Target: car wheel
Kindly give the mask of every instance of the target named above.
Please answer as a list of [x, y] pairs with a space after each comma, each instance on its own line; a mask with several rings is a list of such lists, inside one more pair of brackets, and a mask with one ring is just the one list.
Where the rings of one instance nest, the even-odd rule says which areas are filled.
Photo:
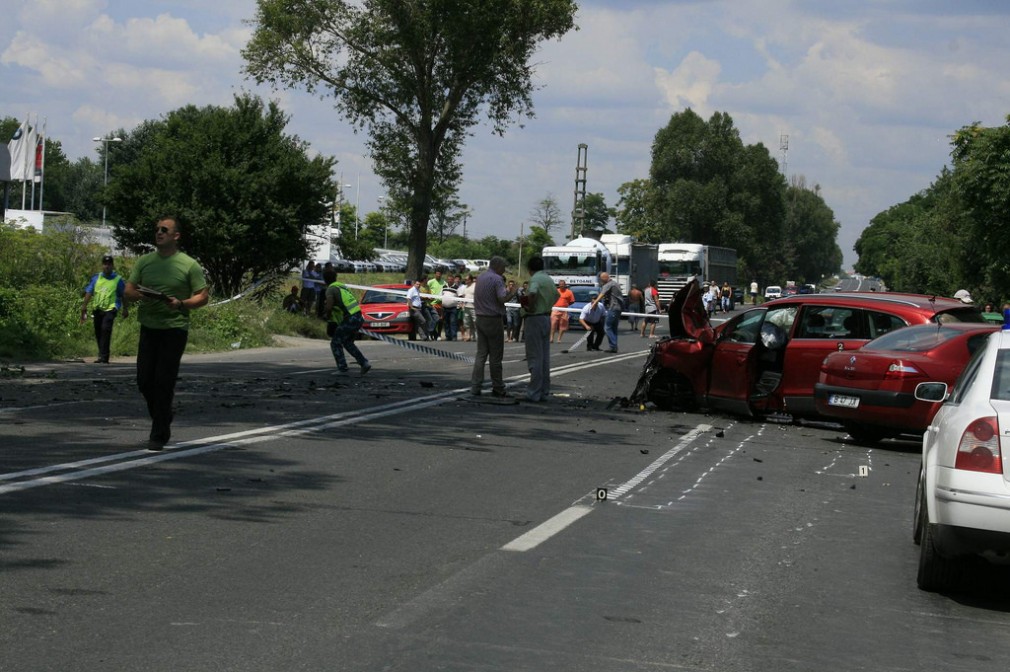
[[846, 430], [855, 443], [862, 445], [870, 445], [875, 444], [888, 436], [885, 429], [855, 424], [844, 424]]
[[923, 590], [933, 592], [941, 591], [954, 585], [958, 577], [961, 564], [959, 560], [942, 557], [936, 550], [934, 540], [934, 530], [935, 526], [929, 523], [927, 509], [923, 501], [919, 508], [919, 525], [921, 529], [920, 556], [918, 565], [917, 580], [918, 587]]
[[693, 389], [688, 379], [678, 372], [666, 370], [660, 370], [655, 374], [650, 382], [647, 398], [659, 408], [667, 411], [692, 409], [695, 405], [695, 401]]

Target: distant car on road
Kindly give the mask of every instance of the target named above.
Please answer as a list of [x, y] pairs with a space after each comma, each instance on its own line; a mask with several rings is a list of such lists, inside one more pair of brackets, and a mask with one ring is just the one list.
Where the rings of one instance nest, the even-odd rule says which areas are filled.
[[766, 287], [764, 294], [764, 298], [767, 300], [781, 298], [783, 295], [781, 286], [772, 285]]
[[963, 559], [975, 555], [998, 562], [1010, 555], [1010, 464], [1002, 456], [1002, 444], [1010, 427], [1010, 330], [992, 333], [970, 360], [948, 396], [946, 382], [926, 382], [917, 387], [916, 398], [924, 401], [943, 402], [923, 436], [921, 466], [916, 495], [913, 538], [920, 546], [917, 582], [921, 589], [935, 591], [953, 587], [969, 568]]
[[974, 323], [916, 325], [894, 330], [869, 342], [857, 350], [830, 353], [822, 362], [819, 380], [814, 389], [815, 403], [819, 414], [840, 421], [855, 441], [868, 443], [905, 433], [920, 434], [925, 431], [940, 404], [916, 400], [914, 394], [917, 384], [926, 381], [939, 381], [952, 385], [972, 355], [998, 327]]
[[409, 334], [412, 328], [406, 297], [407, 286], [400, 284], [384, 284], [376, 285], [365, 291], [359, 303], [364, 321], [363, 329], [380, 333], [405, 333]]

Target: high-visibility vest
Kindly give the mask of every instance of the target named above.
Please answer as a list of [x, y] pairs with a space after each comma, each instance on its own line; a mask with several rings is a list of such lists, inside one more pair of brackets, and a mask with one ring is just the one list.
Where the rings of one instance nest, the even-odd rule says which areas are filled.
[[99, 273], [94, 289], [92, 304], [94, 309], [106, 312], [111, 310], [116, 307], [117, 301], [117, 289], [121, 279], [119, 275], [114, 273], [111, 278], [107, 278], [103, 273]]
[[345, 320], [345, 311], [348, 316], [360, 313], [361, 309], [356, 299], [351, 291], [346, 288], [342, 283], [334, 282], [329, 286], [337, 288], [340, 292], [343, 305], [344, 312], [339, 311], [336, 302], [334, 302], [334, 309], [331, 313], [329, 321], [336, 324], [342, 323]]

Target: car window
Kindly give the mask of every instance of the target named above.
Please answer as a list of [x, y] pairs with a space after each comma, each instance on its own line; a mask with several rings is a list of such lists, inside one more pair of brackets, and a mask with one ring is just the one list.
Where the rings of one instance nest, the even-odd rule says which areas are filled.
[[389, 303], [406, 303], [406, 299], [405, 295], [401, 295], [389, 292], [385, 292], [373, 290], [367, 290], [361, 300], [360, 304]]
[[725, 332], [729, 341], [738, 343], [753, 344], [757, 342], [759, 331], [765, 315], [765, 311], [761, 310], [751, 310], [744, 314], [734, 322], [727, 325]]
[[805, 307], [802, 313], [799, 325], [796, 334], [796, 338], [832, 338], [832, 326], [835, 321], [833, 313], [837, 312], [835, 308], [814, 305]]
[[1010, 400], [1010, 350], [1000, 349], [997, 353], [991, 393], [991, 398], [997, 400]]
[[869, 338], [876, 338], [895, 330], [907, 326], [907, 323], [902, 319], [892, 314], [876, 311], [866, 311], [868, 316]]
[[793, 303], [792, 305], [784, 306], [769, 310], [765, 320], [779, 327], [784, 331], [787, 336], [792, 333], [792, 328], [797, 316], [799, 306]]
[[[963, 331], [951, 328], [945, 329], [941, 326], [931, 324], [927, 325], [916, 325], [903, 329], [899, 329], [873, 340], [865, 345], [862, 349], [877, 351], [883, 350], [892, 351], [923, 352], [964, 333]], [[980, 334], [983, 340], [988, 336], [988, 332]]]
[[969, 361], [955, 383], [948, 402], [956, 404], [960, 403], [966, 391], [970, 388], [980, 369], [980, 365], [986, 350], [985, 348], [979, 348]]

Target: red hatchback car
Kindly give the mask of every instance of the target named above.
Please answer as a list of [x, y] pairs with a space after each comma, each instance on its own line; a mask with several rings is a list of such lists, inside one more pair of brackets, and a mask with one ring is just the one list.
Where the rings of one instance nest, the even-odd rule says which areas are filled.
[[364, 321], [363, 329], [385, 334], [394, 333], [410, 333], [412, 327], [409, 314], [406, 292], [410, 287], [403, 284], [385, 284], [375, 286], [365, 291], [359, 303]]
[[978, 309], [953, 299], [907, 294], [875, 292], [796, 295], [770, 301], [713, 327], [705, 313], [697, 283], [688, 283], [671, 302], [669, 312], [671, 336], [655, 343], [631, 400], [638, 402], [648, 400], [662, 408], [671, 409], [701, 405], [749, 416], [783, 411], [795, 416], [817, 416], [813, 392], [824, 358], [835, 351], [857, 349], [871, 339], [904, 326], [926, 323], [984, 322]]
[[871, 341], [858, 350], [832, 353], [822, 362], [819, 382], [813, 388], [817, 413], [840, 421], [855, 441], [870, 443], [905, 433], [920, 434], [925, 431], [941, 403], [915, 400], [915, 388], [921, 382], [945, 382], [950, 388], [972, 355], [998, 327], [984, 324], [955, 323], [912, 326], [889, 333]]

